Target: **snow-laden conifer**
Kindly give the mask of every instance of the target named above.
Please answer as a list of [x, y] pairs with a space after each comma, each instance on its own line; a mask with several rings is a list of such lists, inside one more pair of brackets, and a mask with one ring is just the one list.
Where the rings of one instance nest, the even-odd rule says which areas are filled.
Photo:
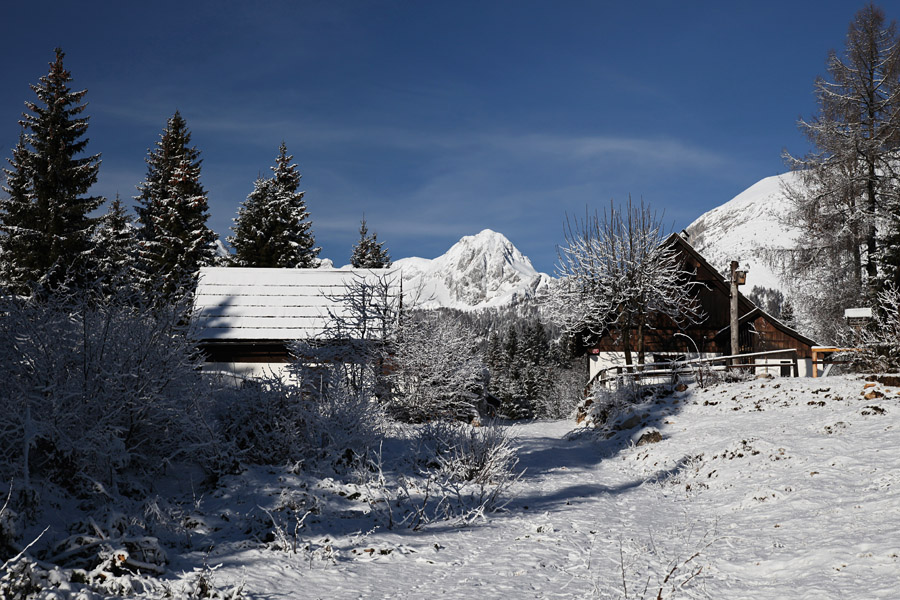
[[136, 208], [140, 225], [139, 264], [141, 285], [146, 289], [157, 291], [167, 298], [189, 284], [200, 267], [209, 265], [214, 261], [216, 234], [206, 225], [209, 216], [207, 194], [200, 182], [201, 161], [199, 149], [190, 145], [191, 135], [182, 116], [177, 111], [169, 120], [154, 150], [148, 151], [146, 179], [138, 186], [140, 193], [135, 199], [139, 202]]
[[350, 261], [353, 268], [386, 268], [391, 266], [391, 259], [387, 250], [383, 248], [384, 242], [378, 242], [376, 233], [369, 234], [366, 220], [363, 217], [359, 230], [360, 238], [356, 245], [354, 246]]
[[92, 265], [100, 288], [106, 296], [122, 292], [124, 288], [130, 288], [136, 284], [135, 264], [137, 248], [135, 227], [132, 216], [125, 209], [118, 195], [111, 203], [107, 211], [100, 219], [94, 235], [94, 251], [92, 257]]
[[282, 141], [271, 178], [260, 177], [255, 181], [253, 190], [242, 204], [232, 227], [233, 235], [227, 239], [235, 250], [233, 265], [245, 267], [269, 267], [308, 268], [317, 267], [320, 248], [316, 247], [309, 216], [304, 199], [304, 192], [298, 190], [301, 177], [296, 164], [292, 163], [293, 156], [287, 154], [286, 145]]
[[91, 237], [96, 221], [88, 215], [103, 203], [102, 197], [84, 196], [97, 179], [101, 155], [81, 156], [89, 142], [85, 136], [89, 118], [82, 115], [86, 107], [83, 100], [87, 90], [73, 91], [69, 85], [73, 78], [63, 65], [64, 52], [57, 48], [48, 74], [31, 87], [37, 97], [36, 101], [28, 101], [21, 120], [22, 132], [5, 172], [6, 184], [3, 188], [8, 196], [0, 202], [0, 246], [2, 250], [2, 283], [9, 291], [25, 294], [38, 288], [54, 289], [64, 282], [84, 283], [85, 275], [84, 262], [91, 248]]

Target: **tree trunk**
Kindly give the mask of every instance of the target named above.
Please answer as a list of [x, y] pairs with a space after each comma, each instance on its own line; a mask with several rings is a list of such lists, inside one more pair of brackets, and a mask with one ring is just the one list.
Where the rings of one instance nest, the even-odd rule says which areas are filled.
[[876, 256], [877, 250], [877, 231], [875, 222], [875, 218], [877, 207], [877, 198], [875, 186], [877, 176], [874, 161], [870, 160], [868, 166], [868, 178], [867, 183], [868, 217], [866, 240], [867, 250], [866, 263], [867, 283], [867, 292], [870, 297], [874, 297], [876, 292], [875, 288], [876, 284], [877, 272]]
[[[623, 349], [624, 349], [626, 365], [629, 367], [633, 364], [631, 333], [631, 326], [630, 322], [626, 322], [625, 326], [622, 329]], [[633, 371], [630, 367], [628, 371]]]
[[644, 324], [642, 319], [638, 321], [637, 332], [637, 340], [636, 340], [638, 355], [638, 364], [645, 364], [644, 330]]

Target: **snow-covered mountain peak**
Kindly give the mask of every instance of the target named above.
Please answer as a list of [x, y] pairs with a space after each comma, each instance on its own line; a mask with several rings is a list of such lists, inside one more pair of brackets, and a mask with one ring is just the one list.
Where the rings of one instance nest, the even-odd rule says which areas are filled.
[[393, 265], [402, 271], [407, 295], [419, 306], [425, 308], [445, 307], [463, 309], [475, 309], [508, 305], [533, 296], [549, 282], [549, 276], [536, 271], [529, 260], [502, 234], [486, 229], [475, 235], [463, 237], [444, 254], [432, 260], [416, 257], [397, 260]]
[[538, 274], [527, 257], [522, 254], [503, 234], [485, 228], [478, 234], [471, 236], [464, 236], [443, 255], [434, 260], [442, 266], [460, 271], [467, 271], [478, 268], [478, 264], [486, 268], [498, 269], [507, 268], [529, 277], [534, 276]]
[[785, 194], [785, 187], [798, 184], [797, 174], [787, 173], [782, 175], [768, 177], [761, 180], [722, 205], [703, 214], [687, 228], [691, 245], [715, 267], [722, 272], [727, 271], [730, 261], [738, 260], [741, 269], [748, 269], [746, 291], [756, 286], [785, 290], [785, 285], [780, 275], [773, 270], [765, 257], [773, 250], [795, 248], [800, 235], [799, 230], [788, 223], [790, 204]]

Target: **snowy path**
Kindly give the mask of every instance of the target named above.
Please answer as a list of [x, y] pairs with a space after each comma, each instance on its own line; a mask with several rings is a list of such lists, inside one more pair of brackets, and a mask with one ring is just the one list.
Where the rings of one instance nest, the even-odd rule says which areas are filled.
[[[226, 563], [220, 575], [235, 580], [245, 578], [247, 591], [258, 598], [539, 598], [622, 597], [623, 565], [630, 597], [655, 598], [662, 585], [664, 598], [896, 598], [900, 576], [900, 393], [877, 385], [881, 397], [865, 400], [862, 380], [837, 378], [817, 381], [789, 380], [744, 383], [693, 391], [676, 404], [671, 401], [650, 408], [647, 421], [663, 433], [663, 442], [639, 447], [628, 444], [632, 431], [605, 441], [589, 435], [566, 440], [572, 422], [514, 425], [524, 474], [514, 501], [484, 524], [462, 529], [435, 524], [419, 532], [379, 530], [358, 538], [335, 536], [338, 560], [310, 562], [255, 548], [215, 558]], [[661, 585], [666, 574], [677, 564], [668, 584]]]

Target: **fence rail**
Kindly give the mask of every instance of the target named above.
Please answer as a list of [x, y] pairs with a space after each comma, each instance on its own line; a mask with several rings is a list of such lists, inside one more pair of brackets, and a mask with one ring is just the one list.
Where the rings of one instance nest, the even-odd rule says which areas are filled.
[[[834, 347], [814, 346], [811, 348], [812, 358], [812, 377], [818, 377], [818, 365], [824, 366], [822, 375], [823, 377], [827, 375], [831, 365], [836, 364], [847, 364], [851, 361], [827, 361], [823, 358], [828, 354], [846, 352], [858, 352], [863, 351], [859, 348], [844, 348]], [[822, 358], [820, 361], [818, 358], [821, 354]]]
[[744, 370], [779, 367], [784, 365], [763, 362], [758, 364], [757, 358], [776, 358], [780, 356], [788, 357], [794, 378], [800, 376], [796, 349], [785, 349], [744, 354], [721, 356], [678, 361], [637, 364], [633, 365], [619, 365], [602, 369], [590, 380], [585, 388], [586, 395], [595, 384], [610, 385], [629, 380], [633, 382], [650, 379], [671, 379], [678, 376], [694, 374], [697, 369], [704, 367], [722, 371], [730, 369]]

